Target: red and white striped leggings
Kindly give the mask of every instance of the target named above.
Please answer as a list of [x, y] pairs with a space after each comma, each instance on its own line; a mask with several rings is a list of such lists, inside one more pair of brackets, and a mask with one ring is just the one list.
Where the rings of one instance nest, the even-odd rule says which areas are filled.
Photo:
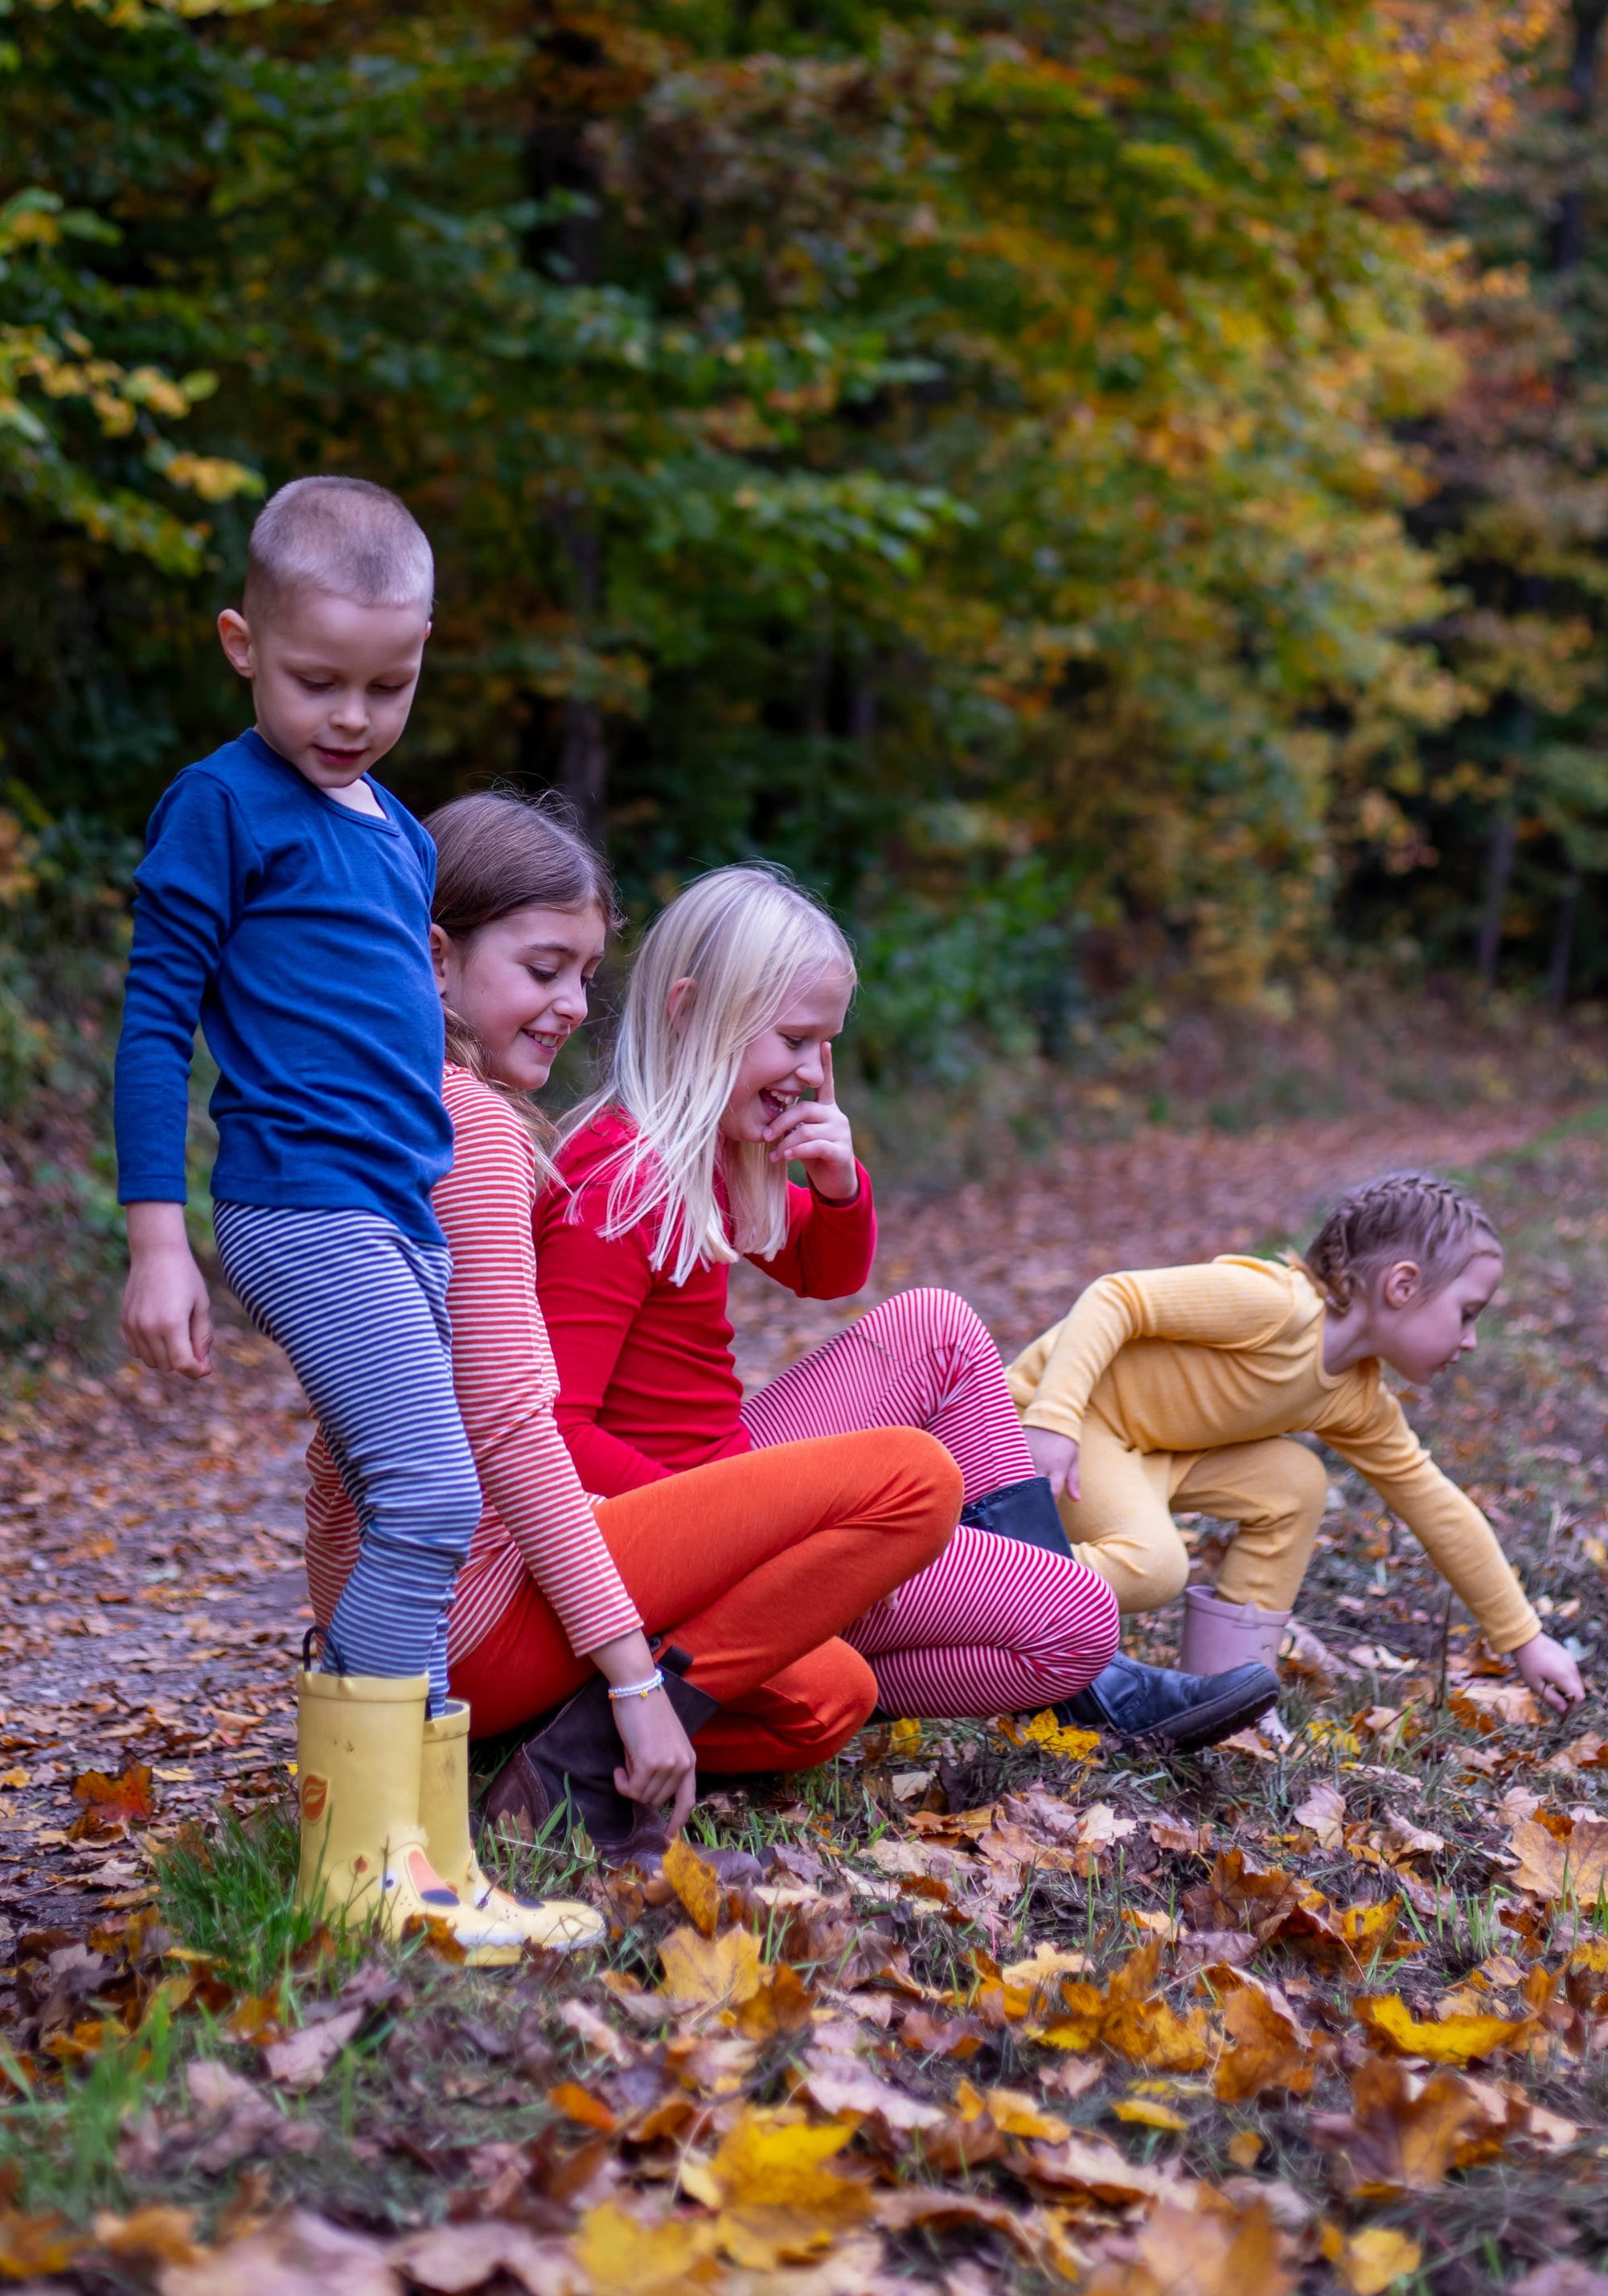
[[[910, 1718], [984, 1717], [1043, 1706], [1076, 1693], [1106, 1666], [1118, 1646], [1117, 1600], [1106, 1582], [1081, 1562], [962, 1524], [940, 1557], [845, 1629], [842, 1637], [873, 1662], [883, 1709]], [[945, 1445], [962, 1469], [967, 1500], [1035, 1472], [994, 1341], [974, 1311], [956, 1293], [920, 1288], [886, 1300], [744, 1400], [742, 1416], [755, 1447], [894, 1426], [924, 1429]]]

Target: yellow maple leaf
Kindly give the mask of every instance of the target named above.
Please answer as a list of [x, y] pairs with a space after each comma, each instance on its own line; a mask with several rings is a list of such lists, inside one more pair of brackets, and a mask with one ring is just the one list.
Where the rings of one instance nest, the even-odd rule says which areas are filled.
[[575, 2257], [596, 2296], [648, 2296], [707, 2284], [717, 2276], [714, 2227], [709, 2222], [670, 2218], [653, 2225], [641, 2223], [611, 2201], [588, 2211], [578, 2227], [574, 2241]]
[[1566, 1840], [1561, 1840], [1532, 1818], [1524, 1818], [1514, 1826], [1509, 1843], [1521, 1860], [1513, 1878], [1517, 1887], [1550, 1901], [1570, 1897], [1583, 1908], [1594, 1906], [1608, 1893], [1608, 1823], [1577, 1821]]
[[686, 2002], [700, 2005], [740, 2005], [759, 1992], [765, 1980], [759, 1940], [751, 1931], [734, 1928], [716, 1938], [704, 1938], [694, 1929], [681, 1927], [671, 1932], [660, 1944], [660, 1955], [663, 1974], [660, 1992]]
[[1411, 2237], [1390, 2226], [1370, 2226], [1346, 2239], [1333, 2260], [1344, 2283], [1355, 2296], [1382, 2296], [1382, 2292], [1415, 2273], [1422, 2259], [1422, 2245]]
[[663, 1874], [701, 1935], [707, 1939], [715, 1936], [724, 1907], [724, 1893], [714, 1868], [678, 1834], [666, 1848], [661, 1861]]
[[1035, 1743], [1070, 1760], [1088, 1763], [1098, 1752], [1101, 1741], [1099, 1732], [1063, 1726], [1050, 1709], [1037, 1713], [1021, 1728], [1020, 1742]]
[[1071, 2135], [1071, 2125], [1055, 2114], [1045, 2112], [1027, 2093], [1001, 2087], [990, 2089], [981, 2101], [996, 2127], [1005, 2134], [1027, 2139], [1061, 2144]]
[[[717, 2206], [778, 2206], [817, 2210], [852, 2216], [864, 2214], [866, 2203], [864, 2188], [833, 2173], [825, 2165], [852, 2139], [852, 2127], [832, 2124], [812, 2127], [798, 2107], [746, 2108], [707, 2166], [708, 2189], [713, 2189]], [[683, 2187], [693, 2190], [684, 2172]]]
[[923, 1727], [920, 1721], [907, 1718], [894, 1719], [890, 1728], [889, 1738], [890, 1751], [902, 1756], [915, 1754], [920, 1751], [923, 1742]]
[[1438, 2063], [1461, 2065], [1502, 2050], [1524, 2046], [1536, 2029], [1534, 2017], [1509, 2019], [1493, 2015], [1454, 2015], [1442, 2020], [1417, 2021], [1399, 1996], [1378, 1996], [1359, 1997], [1353, 2004], [1354, 2015], [1368, 2029], [1370, 2037], [1399, 2054], [1421, 2057]]
[[1184, 2131], [1188, 2125], [1185, 2120], [1170, 2107], [1155, 2099], [1136, 2097], [1119, 2100], [1111, 2108], [1116, 2117], [1124, 2121], [1169, 2131]]

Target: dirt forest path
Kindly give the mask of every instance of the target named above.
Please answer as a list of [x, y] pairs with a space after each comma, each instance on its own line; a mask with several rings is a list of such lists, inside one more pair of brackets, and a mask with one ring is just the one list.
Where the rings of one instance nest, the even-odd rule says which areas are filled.
[[[83, 1930], [99, 1910], [138, 1902], [150, 1879], [141, 1851], [71, 1793], [83, 1774], [150, 1766], [158, 1837], [225, 1799], [243, 1810], [281, 1790], [292, 1743], [292, 1656], [309, 1615], [299, 1560], [306, 1410], [283, 1357], [235, 1322], [221, 1331], [215, 1377], [195, 1389], [127, 1366], [102, 1380], [50, 1365], [32, 1394], [0, 1407], [0, 1649], [5, 1659], [0, 1729], [0, 1963], [25, 1929]], [[1562, 1105], [1289, 1123], [1243, 1136], [1146, 1129], [1126, 1140], [1068, 1147], [1049, 1160], [939, 1198], [884, 1195], [879, 1262], [873, 1286], [852, 1301], [799, 1303], [747, 1267], [738, 1270], [733, 1294], [744, 1379], [758, 1384], [888, 1292], [922, 1283], [957, 1288], [978, 1308], [1008, 1356], [1103, 1269], [1167, 1263], [1300, 1231], [1323, 1197], [1367, 1173], [1411, 1162], [1466, 1168], [1530, 1141], [1570, 1111]]]

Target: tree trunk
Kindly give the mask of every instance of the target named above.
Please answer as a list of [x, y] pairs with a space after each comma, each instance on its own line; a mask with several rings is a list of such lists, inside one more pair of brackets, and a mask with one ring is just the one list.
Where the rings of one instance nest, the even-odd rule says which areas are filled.
[[600, 852], [605, 849], [609, 754], [602, 712], [596, 704], [571, 697], [564, 702], [560, 753], [560, 780], [589, 842]]
[[[1570, 112], [1575, 124], [1582, 129], [1589, 124], [1594, 110], [1601, 38], [1604, 20], [1608, 16], [1608, 0], [1575, 0], [1571, 12], [1573, 32], [1568, 87]], [[1564, 193], [1559, 205], [1556, 267], [1559, 273], [1567, 273], [1580, 266], [1585, 251], [1586, 196], [1583, 185], [1574, 184]]]
[[1492, 824], [1488, 850], [1486, 901], [1478, 945], [1477, 966], [1480, 980], [1488, 990], [1494, 987], [1497, 976], [1505, 905], [1512, 877], [1516, 842], [1516, 827], [1512, 804], [1505, 802]]
[[1555, 1010], [1562, 1013], [1567, 1004], [1569, 980], [1581, 883], [1577, 873], [1566, 880], [1555, 914], [1547, 987], [1549, 1003]]

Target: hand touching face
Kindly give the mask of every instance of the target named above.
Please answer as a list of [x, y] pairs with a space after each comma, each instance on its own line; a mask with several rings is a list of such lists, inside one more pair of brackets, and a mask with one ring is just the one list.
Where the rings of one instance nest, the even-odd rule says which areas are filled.
[[820, 1195], [839, 1202], [851, 1200], [858, 1191], [851, 1131], [845, 1113], [835, 1104], [830, 1044], [843, 1028], [852, 987], [847, 974], [836, 967], [797, 983], [773, 1026], [750, 1041], [719, 1126], [722, 1136], [730, 1141], [764, 1142], [775, 1164], [800, 1160]]

